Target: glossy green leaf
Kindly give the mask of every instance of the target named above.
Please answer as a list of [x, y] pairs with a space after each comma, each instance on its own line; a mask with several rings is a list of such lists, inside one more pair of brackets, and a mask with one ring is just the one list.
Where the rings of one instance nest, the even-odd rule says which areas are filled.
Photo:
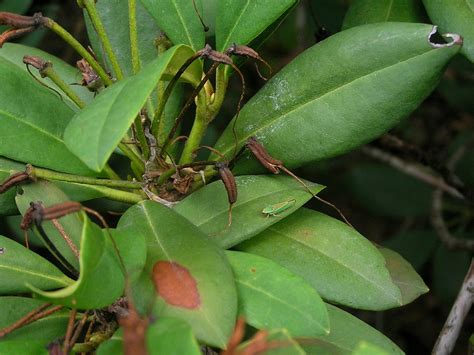
[[302, 346], [308, 355], [338, 355], [351, 354], [356, 349], [358, 344], [362, 341], [367, 341], [378, 346], [389, 354], [395, 354], [400, 355], [405, 353], [394, 343], [384, 335], [378, 331], [349, 313], [329, 304], [326, 304], [328, 311], [331, 330], [329, 334], [324, 336], [319, 336], [306, 342], [303, 342]]
[[[270, 346], [270, 348], [264, 351], [264, 354], [269, 355], [305, 355], [306, 353], [298, 343], [297, 341], [293, 339], [287, 329], [273, 329], [268, 331], [267, 342]], [[243, 343], [238, 349], [243, 349], [248, 346], [251, 340], [250, 340]]]
[[344, 18], [343, 29], [370, 23], [385, 22], [423, 22], [425, 13], [424, 15], [422, 0], [353, 0]]
[[148, 327], [146, 335], [147, 347], [150, 355], [173, 354], [200, 355], [201, 353], [199, 345], [194, 336], [191, 327], [184, 321], [179, 319], [162, 317]]
[[359, 164], [345, 174], [344, 181], [349, 193], [353, 200], [366, 210], [375, 215], [396, 218], [402, 218], [410, 216], [425, 216], [430, 213], [432, 196], [433, 189], [428, 185], [394, 168], [381, 164], [365, 163], [367, 164]]
[[[22, 185], [19, 189], [19, 193], [16, 196], [16, 205], [23, 216], [26, 210], [30, 207], [30, 203], [41, 201], [46, 208], [62, 202], [70, 201], [69, 197], [63, 193], [60, 189], [50, 182], [40, 180], [39, 182]], [[51, 221], [44, 221], [42, 224], [43, 229], [57, 250], [76, 270], [79, 266], [79, 261], [61, 234], [55, 227]], [[78, 250], [81, 242], [81, 236], [83, 227], [83, 223], [78, 213], [72, 213], [57, 220], [67, 234]], [[35, 232], [42, 241], [43, 239], [34, 227]], [[54, 250], [49, 250], [54, 254]], [[30, 229], [29, 234], [33, 233]], [[44, 246], [48, 247], [46, 243]]]
[[[198, 355], [201, 354], [199, 346], [192, 332], [191, 328], [185, 321], [175, 318], [159, 317], [156, 321], [149, 324], [146, 334], [146, 338], [148, 353], [151, 355], [174, 354]], [[119, 328], [119, 330], [107, 341], [100, 345], [97, 351], [97, 355], [121, 355], [124, 353], [123, 348], [123, 328]]]
[[6, 295], [7, 294], [24, 293], [29, 291], [28, 284], [40, 289], [47, 290], [61, 288], [70, 285], [73, 281], [66, 276], [55, 266], [39, 255], [29, 250], [20, 244], [6, 237], [0, 236], [0, 294]]
[[397, 252], [405, 258], [416, 270], [420, 270], [423, 266], [431, 257], [437, 245], [437, 236], [433, 230], [413, 230], [398, 234], [385, 242], [384, 241], [383, 246], [387, 247]]
[[27, 354], [44, 355], [48, 355], [48, 350], [47, 350], [45, 342], [33, 340], [34, 341], [28, 340], [18, 340], [14, 341], [4, 341], [0, 342], [0, 353], [5, 354]]
[[426, 285], [423, 280], [406, 260], [396, 252], [386, 248], [379, 248], [386, 261], [386, 266], [389, 271], [391, 277], [394, 284], [396, 284], [400, 290], [403, 304], [408, 304], [423, 294], [427, 293], [429, 289]]
[[[123, 228], [121, 229], [109, 229], [109, 233], [110, 233], [118, 250], [122, 262], [123, 262], [128, 278], [128, 282], [133, 282], [139, 275], [142, 271], [146, 263], [147, 247], [145, 237], [134, 229], [132, 230]], [[104, 229], [104, 237], [107, 238], [107, 231]]]
[[[242, 241], [250, 238], [292, 213], [312, 198], [305, 188], [292, 178], [284, 176], [241, 176], [236, 178], [238, 198], [232, 209], [232, 225], [227, 229], [229, 204], [224, 186], [220, 180], [205, 186], [176, 205], [174, 210], [184, 216], [214, 240], [222, 247], [227, 249]], [[274, 215], [266, 215], [262, 212], [264, 208], [285, 202], [287, 200], [289, 208]], [[314, 193], [320, 192], [324, 186], [307, 182]]]
[[[10, 215], [17, 214], [18, 210], [15, 203], [15, 188], [13, 188], [8, 191], [0, 194], [0, 215]], [[8, 178], [13, 172], [24, 171], [25, 167], [24, 165], [11, 160], [0, 157], [0, 182], [2, 182]]]
[[[198, 50], [204, 47], [205, 35], [204, 29], [201, 23], [194, 7], [192, 3], [186, 0], [163, 0], [159, 1], [149, 0], [140, 0], [143, 5], [153, 17], [159, 26], [167, 35], [174, 44], [185, 44], [191, 46], [194, 50]], [[195, 0], [197, 11], [202, 14], [202, 0]]]
[[238, 246], [240, 250], [263, 256], [280, 264], [296, 274], [301, 276], [313, 286], [324, 299], [355, 308], [371, 310], [381, 310], [400, 306], [403, 304], [400, 290], [392, 281], [385, 265], [385, 260], [375, 246], [352, 228], [340, 221], [318, 212], [302, 208], [284, 220], [270, 227], [261, 234]]
[[[3, 337], [0, 343], [0, 353], [5, 354], [13, 354], [8, 352], [3, 351], [14, 345], [13, 342], [23, 342], [28, 343], [37, 341], [41, 343], [43, 348], [48, 343], [64, 335], [66, 330], [69, 316], [67, 311], [61, 310], [47, 317], [40, 319], [21, 328]], [[8, 296], [6, 297], [0, 297], [0, 308], [3, 312], [0, 312], [0, 330], [10, 325], [33, 310], [46, 303], [43, 301], [31, 298]], [[11, 344], [7, 347], [3, 344], [7, 342]], [[28, 351], [24, 354], [30, 354]]]
[[[292, 168], [345, 153], [379, 136], [397, 124], [418, 106], [435, 87], [446, 64], [459, 49], [459, 44], [452, 43], [441, 48], [433, 48], [428, 38], [433, 26], [420, 24], [400, 23], [381, 23], [356, 27], [336, 34], [305, 51], [270, 80], [242, 109], [235, 126], [239, 149], [252, 136], [256, 136], [264, 144], [271, 155], [285, 162], [288, 168]], [[233, 154], [235, 141], [232, 131], [232, 120], [215, 147], [228, 157]], [[239, 174], [257, 171], [258, 163], [253, 159], [240, 159], [236, 168]]]
[[115, 249], [109, 238], [102, 231], [99, 227], [91, 222], [84, 215], [84, 219], [81, 242], [80, 255], [80, 272], [79, 279], [73, 284], [67, 287], [57, 291], [45, 292], [33, 287], [30, 288], [37, 294], [38, 298], [45, 300], [52, 303], [64, 305], [68, 307], [82, 309], [92, 309], [105, 307], [113, 303], [116, 299], [122, 295], [125, 283], [123, 273], [120, 262]]
[[452, 0], [448, 1], [436, 0], [423, 0], [427, 13], [434, 24], [439, 25], [441, 31], [452, 32], [458, 33], [463, 36], [464, 42], [461, 51], [471, 62], [474, 62], [474, 0]]
[[[80, 71], [76, 68], [68, 64], [59, 58], [55, 56], [36, 48], [14, 43], [5, 43], [0, 51], [0, 57], [4, 58], [17, 66], [27, 72], [27, 68], [23, 61], [23, 57], [26, 55], [31, 55], [38, 56], [52, 63], [54, 71], [67, 83], [70, 84], [70, 88], [86, 103], [92, 101], [93, 97], [93, 93], [83, 86], [79, 85], [72, 85], [80, 82], [82, 78]], [[39, 71], [33, 68], [30, 68], [31, 73], [37, 78], [49, 86], [54, 88], [61, 93], [62, 93], [56, 85], [48, 78], [41, 78]], [[63, 99], [75, 110], [78, 109], [66, 95], [62, 94]]]
[[4, 58], [0, 58], [0, 75], [2, 82], [0, 89], [0, 120], [1, 136], [0, 155], [15, 160], [70, 173], [85, 174], [91, 174], [90, 170], [66, 148], [62, 136], [65, 129], [73, 115], [73, 111], [63, 102], [58, 98], [57, 94], [36, 82], [28, 73]]
[[[222, 250], [198, 229], [184, 218], [172, 210], [152, 201], [143, 201], [129, 209], [119, 221], [118, 229], [124, 228], [142, 233], [146, 237], [148, 250], [147, 261], [143, 274], [133, 287], [134, 303], [146, 310], [154, 303], [157, 314], [165, 317], [169, 316], [185, 320], [192, 326], [194, 333], [199, 340], [218, 347], [224, 347], [233, 329], [237, 310], [237, 296], [231, 268]], [[155, 287], [159, 289], [155, 295]]]
[[[25, 236], [24, 232], [20, 226], [22, 218], [22, 215], [15, 215], [13, 216], [7, 216], [0, 219], [1, 234], [5, 235], [23, 245], [24, 245], [25, 241]], [[28, 233], [28, 241], [30, 248], [36, 249], [44, 247], [42, 240], [34, 233]]]
[[[129, 128], [133, 121], [163, 75], [169, 75], [179, 68], [193, 53], [189, 47], [183, 46], [174, 46], [156, 60], [150, 63], [136, 75], [125, 79], [109, 87], [101, 92], [92, 103], [86, 107], [72, 119], [65, 132], [64, 137], [67, 147], [73, 152], [91, 168], [96, 171], [101, 171], [114, 150]], [[88, 139], [78, 139], [78, 137], [88, 137]]]
[[[118, 0], [98, 1], [96, 7], [108, 37], [121, 68], [126, 76], [133, 75], [132, 67], [128, 5], [128, 1]], [[157, 57], [157, 50], [154, 42], [159, 35], [160, 31], [150, 14], [146, 11], [139, 1], [136, 3], [137, 31], [140, 62], [142, 66], [147, 64]], [[96, 55], [102, 60], [105, 55], [102, 45], [91, 23], [86, 11], [84, 13], [87, 32], [93, 48]]]
[[268, 259], [246, 253], [231, 251], [227, 251], [226, 254], [233, 270], [237, 287], [239, 302], [239, 313], [245, 317], [247, 323], [258, 329], [265, 329], [286, 328], [292, 336], [305, 337], [310, 337], [329, 333], [329, 322], [326, 307], [315, 289], [300, 277]]
[[297, 0], [283, 0], [277, 1], [265, 0], [261, 1], [247, 0], [219, 0], [217, 7], [217, 13], [219, 14], [216, 18], [216, 47], [219, 51], [223, 51], [235, 43], [242, 45], [248, 44], [259, 35], [274, 22], [278, 20], [287, 10], [294, 6]]

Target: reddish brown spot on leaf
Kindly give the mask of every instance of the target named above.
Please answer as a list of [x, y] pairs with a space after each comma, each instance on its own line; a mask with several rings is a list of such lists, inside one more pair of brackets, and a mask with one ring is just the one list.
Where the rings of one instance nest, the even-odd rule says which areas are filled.
[[251, 268], [250, 270], [253, 274], [254, 272], [255, 274], [256, 270], [255, 268]]
[[157, 293], [169, 304], [175, 306], [190, 309], [195, 309], [199, 307], [201, 303], [196, 281], [186, 268], [174, 262], [163, 261], [159, 261], [153, 266], [152, 276]]

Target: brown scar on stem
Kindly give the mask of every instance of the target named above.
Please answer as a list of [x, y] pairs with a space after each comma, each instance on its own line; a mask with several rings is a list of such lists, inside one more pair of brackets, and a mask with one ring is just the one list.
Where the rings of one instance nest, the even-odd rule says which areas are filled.
[[159, 261], [154, 264], [152, 272], [152, 279], [156, 290], [158, 294], [167, 304], [182, 308], [191, 309], [195, 309], [199, 308], [201, 304], [201, 300], [197, 285], [196, 279], [191, 274], [188, 269], [175, 262], [163, 261]]

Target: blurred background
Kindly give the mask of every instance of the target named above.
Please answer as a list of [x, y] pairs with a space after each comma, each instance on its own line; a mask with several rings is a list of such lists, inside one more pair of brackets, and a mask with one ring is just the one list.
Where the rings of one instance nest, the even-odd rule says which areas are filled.
[[[296, 174], [307, 179], [328, 186], [321, 196], [337, 205], [360, 233], [374, 242], [396, 250], [408, 260], [420, 274], [431, 291], [408, 306], [386, 312], [349, 311], [384, 333], [409, 354], [426, 354], [430, 352], [452, 305], [472, 258], [472, 252], [462, 244], [453, 250], [448, 242], [441, 242], [439, 220], [443, 221], [450, 237], [467, 240], [474, 238], [474, 65], [459, 54], [449, 65], [439, 86], [409, 118], [386, 135], [351, 153], [297, 170]], [[301, 0], [299, 4], [284, 20], [268, 40], [258, 48], [260, 55], [270, 63], [274, 74], [301, 52], [327, 37], [340, 31], [349, 6], [350, 0]], [[0, 11], [8, 11], [30, 15], [39, 11], [57, 21], [83, 43], [87, 45], [87, 36], [82, 14], [75, 1], [43, 0], [0, 0]], [[21, 43], [41, 48], [74, 65], [80, 58], [52, 33], [40, 29], [21, 39]], [[209, 130], [205, 144], [212, 145], [233, 115], [241, 88], [240, 81], [234, 77], [222, 112]], [[247, 89], [245, 95], [247, 101], [265, 82], [258, 76], [253, 63], [244, 63], [242, 69], [245, 76]], [[470, 336], [473, 344], [474, 317], [472, 313], [466, 320], [455, 353], [465, 355]], [[428, 176], [443, 177], [449, 186], [461, 190], [466, 199], [456, 198], [455, 194], [438, 194], [434, 184], [423, 181]], [[204, 0], [204, 20], [210, 27], [208, 42], [212, 43], [213, 28], [211, 19], [215, 16], [215, 0]], [[315, 201], [306, 206], [339, 218], [333, 211]], [[416, 10], [421, 22], [430, 23], [421, 2]], [[436, 209], [436, 201], [442, 201], [442, 209]]]

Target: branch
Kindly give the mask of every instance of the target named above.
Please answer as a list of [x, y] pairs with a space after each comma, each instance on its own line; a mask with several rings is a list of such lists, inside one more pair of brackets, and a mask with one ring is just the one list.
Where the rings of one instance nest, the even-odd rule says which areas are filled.
[[458, 295], [438, 338], [432, 352], [432, 355], [443, 355], [451, 354], [461, 329], [463, 322], [469, 311], [473, 302], [474, 296], [474, 259], [473, 259], [462, 285]]
[[457, 189], [447, 184], [443, 178], [432, 174], [425, 170], [424, 169], [426, 168], [418, 164], [407, 162], [393, 155], [376, 148], [367, 146], [362, 148], [362, 152], [371, 157], [388, 164], [394, 168], [403, 172], [435, 188], [447, 193], [453, 197], [460, 199], [464, 199], [463, 194]]

